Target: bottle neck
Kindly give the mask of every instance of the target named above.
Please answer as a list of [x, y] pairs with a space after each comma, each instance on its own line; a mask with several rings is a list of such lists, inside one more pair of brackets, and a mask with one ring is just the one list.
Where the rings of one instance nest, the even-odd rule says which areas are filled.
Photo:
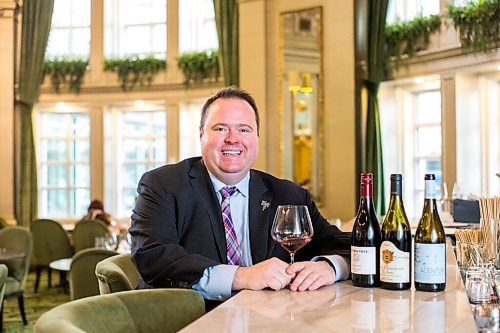
[[431, 179], [433, 180], [425, 180], [424, 195], [424, 208], [423, 206], [424, 211], [432, 211], [436, 209], [437, 209], [436, 200], [436, 191], [435, 180]]
[[398, 207], [403, 206], [402, 197], [402, 182], [397, 180], [391, 180], [391, 193], [389, 205], [390, 209], [393, 209]]

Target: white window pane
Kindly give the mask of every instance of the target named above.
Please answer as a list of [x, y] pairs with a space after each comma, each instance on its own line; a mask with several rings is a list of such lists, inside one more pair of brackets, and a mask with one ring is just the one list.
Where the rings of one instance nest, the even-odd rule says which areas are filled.
[[122, 199], [123, 197], [122, 206], [123, 207], [121, 213], [122, 216], [130, 216], [131, 212], [135, 205], [135, 201], [136, 199], [137, 193], [135, 189], [126, 189], [122, 190]]
[[199, 127], [201, 115], [201, 109], [203, 105], [203, 101], [198, 101], [184, 104], [181, 104], [179, 125], [182, 130], [180, 134], [180, 144], [179, 155], [180, 160], [190, 157], [201, 155], [201, 149], [199, 141]]
[[70, 216], [76, 217], [80, 217], [86, 214], [88, 206], [90, 202], [90, 189], [78, 189], [70, 191]]
[[152, 154], [151, 159], [155, 161], [165, 161], [166, 159], [166, 142], [164, 138], [160, 138], [162, 139], [154, 139], [152, 145]]
[[70, 115], [72, 119], [71, 130], [71, 134], [74, 136], [80, 137], [85, 136], [83, 137], [88, 137], [90, 133], [90, 120], [88, 114], [84, 113], [72, 113], [74, 114], [70, 114]]
[[91, 5], [90, 0], [77, 0], [72, 2], [72, 12], [71, 10], [72, 25], [77, 26], [90, 26], [91, 18]]
[[127, 56], [138, 54], [143, 56], [154, 53], [159, 57], [163, 58], [166, 51], [166, 0], [153, 0], [149, 1], [133, 0], [122, 1], [110, 0], [105, 0], [105, 57]]
[[142, 175], [147, 171], [146, 164], [142, 163], [137, 163], [139, 164], [124, 164], [123, 166], [123, 170], [124, 178], [123, 176], [124, 186], [127, 187], [136, 187], [139, 180]]
[[71, 43], [70, 42], [71, 48], [71, 52], [69, 52], [71, 55], [80, 56], [84, 58], [88, 58], [90, 50], [90, 28], [77, 28], [72, 30]]
[[81, 161], [85, 162], [89, 161], [90, 151], [90, 143], [88, 139], [84, 140], [73, 140], [70, 145], [70, 160], [73, 161]]
[[124, 123], [123, 125], [125, 135], [145, 135], [148, 130], [148, 124], [147, 113], [137, 112], [125, 112], [123, 118]]
[[90, 169], [88, 165], [86, 164], [75, 164], [70, 167], [70, 176], [71, 186], [78, 187], [90, 187]]
[[161, 111], [159, 112], [154, 112], [151, 114], [152, 118], [152, 123], [153, 127], [152, 134], [164, 134], [166, 131], [166, 119], [165, 112]]
[[71, 15], [67, 15], [70, 14], [72, 1], [64, 0], [55, 0], [54, 3], [52, 19], [52, 25], [53, 27], [62, 26], [69, 26], [71, 22]]
[[[64, 218], [80, 216], [84, 214], [74, 214], [82, 210], [76, 206], [75, 198], [79, 190], [78, 198], [84, 198], [86, 204], [80, 203], [84, 208], [89, 204], [90, 182], [90, 176], [89, 155], [90, 151], [89, 136], [89, 114], [84, 112], [74, 113], [42, 112], [37, 123], [37, 132], [40, 136], [36, 144], [40, 147], [38, 156], [39, 164], [40, 193], [39, 208], [42, 217], [55, 218], [59, 217]], [[54, 104], [53, 109], [59, 109]], [[74, 161], [83, 161], [78, 164]], [[73, 189], [80, 186], [78, 190]]]
[[46, 194], [46, 210], [47, 216], [56, 217], [65, 217], [69, 214], [67, 210], [68, 206], [67, 194], [66, 190], [58, 190], [60, 189], [54, 190], [49, 189], [45, 190]]
[[151, 45], [151, 53], [165, 53], [167, 40], [166, 41], [165, 29], [164, 25], [156, 25], [152, 27]]
[[42, 159], [45, 161], [67, 161], [67, 145], [65, 141], [57, 140], [46, 139], [42, 141]]
[[213, 4], [212, 0], [184, 0], [179, 2], [179, 49], [180, 53], [191, 51], [201, 51], [209, 49], [214, 49], [218, 48], [218, 42]]
[[432, 91], [430, 92], [425, 92], [416, 94], [417, 123], [437, 123], [441, 122], [441, 95], [439, 91]]
[[49, 40], [46, 52], [46, 58], [63, 57], [63, 56], [72, 57], [80, 57], [87, 58], [90, 51], [90, 0], [57, 0], [54, 4], [54, 11], [52, 17], [52, 21], [51, 30], [49, 34]]
[[46, 136], [50, 135], [52, 137], [60, 136], [64, 136], [67, 130], [66, 125], [66, 121], [65, 119], [67, 115], [66, 114], [50, 113], [43, 113], [41, 117], [41, 122], [42, 120], [43, 125], [41, 129], [42, 135]]
[[123, 37], [124, 42], [123, 45], [123, 54], [127, 54], [129, 55], [134, 54], [138, 54], [147, 53], [152, 51], [152, 46], [150, 42], [151, 38], [149, 26], [129, 26], [124, 28]]
[[124, 152], [123, 159], [127, 161], [133, 161], [148, 160], [148, 140], [144, 139], [125, 139], [123, 142], [123, 150]]
[[422, 156], [437, 155], [441, 155], [441, 147], [442, 149], [441, 141], [441, 126], [433, 126], [431, 127], [422, 127], [417, 129], [417, 154]]
[[46, 58], [60, 57], [66, 54], [70, 54], [70, 44], [69, 42], [70, 38], [70, 34], [69, 30], [65, 29], [53, 29], [50, 33], [49, 38], [48, 45], [46, 53]]
[[67, 185], [66, 178], [67, 178], [65, 165], [43, 165], [42, 170], [43, 177], [42, 178], [42, 186], [54, 186], [63, 187]]

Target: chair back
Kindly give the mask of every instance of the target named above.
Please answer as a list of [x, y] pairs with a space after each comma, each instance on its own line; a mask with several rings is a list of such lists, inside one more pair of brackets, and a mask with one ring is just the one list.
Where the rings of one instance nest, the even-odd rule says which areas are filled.
[[7, 251], [15, 251], [24, 253], [26, 255], [21, 258], [10, 260], [5, 263], [8, 268], [8, 280], [12, 278], [14, 283], [8, 283], [8, 287], [6, 289], [6, 295], [23, 290], [25, 285], [29, 270], [33, 247], [32, 236], [29, 230], [18, 226], [12, 226], [1, 230], [0, 231], [0, 247], [7, 249]]
[[204, 302], [200, 294], [190, 289], [143, 289], [96, 296], [65, 303], [46, 312], [39, 318], [34, 327], [34, 333], [74, 333], [79, 332], [98, 333], [102, 332], [113, 333], [129, 332], [133, 333], [160, 332], [172, 333], [178, 331], [201, 316], [205, 313]]
[[95, 295], [99, 295], [99, 287], [95, 272], [97, 263], [112, 256], [117, 255], [117, 252], [98, 248], [90, 248], [77, 252], [73, 257], [69, 272], [70, 299], [73, 300]]
[[111, 235], [109, 231], [104, 223], [98, 220], [83, 220], [76, 223], [73, 233], [73, 240], [75, 252], [78, 252], [84, 249], [94, 247], [96, 237], [108, 237]]
[[56, 221], [48, 219], [38, 219], [33, 222], [31, 226], [31, 231], [33, 238], [33, 250], [34, 262], [39, 265], [48, 266], [51, 261], [63, 258], [69, 258], [73, 256], [74, 250], [70, 242], [67, 234], [63, 227]]
[[100, 294], [106, 294], [136, 289], [139, 283], [140, 278], [140, 274], [136, 267], [132, 262], [130, 253], [126, 253], [107, 258], [99, 262], [96, 266], [95, 274], [98, 280]]
[[4, 295], [6, 283], [7, 278], [8, 270], [7, 266], [4, 264], [0, 264], [0, 313], [2, 308]]
[[8, 226], [8, 224], [6, 220], [4, 218], [0, 217], [0, 229], [4, 229], [3, 228]]

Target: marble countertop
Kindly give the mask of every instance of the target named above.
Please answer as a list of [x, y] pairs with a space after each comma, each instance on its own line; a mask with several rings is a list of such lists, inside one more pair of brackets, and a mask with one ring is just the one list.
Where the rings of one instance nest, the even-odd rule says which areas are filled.
[[350, 332], [457, 332], [476, 332], [477, 330], [471, 309], [458, 272], [452, 247], [447, 243], [447, 281], [446, 290], [438, 293], [418, 292], [413, 289], [405, 291], [391, 291], [378, 288], [362, 288], [354, 287], [350, 280], [337, 283], [332, 286], [326, 286], [316, 291], [302, 292], [293, 292], [289, 290], [274, 291], [270, 290], [258, 291], [244, 290], [185, 328], [180, 332]]

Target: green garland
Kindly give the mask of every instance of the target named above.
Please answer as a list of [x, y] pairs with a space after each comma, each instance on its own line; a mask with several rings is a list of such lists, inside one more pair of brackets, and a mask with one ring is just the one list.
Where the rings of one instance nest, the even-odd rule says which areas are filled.
[[392, 56], [396, 58], [395, 63], [396, 68], [398, 70], [402, 55], [406, 54], [410, 57], [414, 56], [416, 52], [427, 49], [429, 42], [429, 38], [430, 34], [439, 30], [440, 26], [440, 15], [431, 15], [427, 17], [419, 17], [407, 22], [400, 22], [390, 25], [386, 25], [385, 30], [386, 49], [388, 56]]
[[128, 58], [118, 58], [106, 59], [104, 65], [104, 71], [109, 71], [117, 73], [119, 81], [120, 81], [122, 90], [125, 91], [133, 89], [138, 82], [142, 87], [146, 83], [150, 85], [155, 75], [160, 71], [166, 69], [166, 60], [158, 59], [152, 56], [148, 56], [144, 58], [141, 58], [137, 56], [133, 56]]
[[187, 52], [182, 54], [178, 59], [178, 68], [182, 71], [185, 80], [184, 83], [188, 85], [192, 82], [199, 83], [206, 79], [211, 79], [216, 82], [220, 76], [220, 72], [218, 60], [218, 54], [217, 50], [207, 50], [209, 51], [193, 52]]
[[459, 31], [462, 47], [466, 49], [471, 49], [475, 51], [486, 51], [489, 49], [500, 47], [500, 0], [480, 0], [476, 3], [470, 3], [463, 7], [456, 7], [451, 4], [447, 4], [448, 15], [453, 21], [455, 29]]
[[49, 60], [45, 60], [44, 69], [44, 75], [48, 75], [50, 77], [52, 88], [56, 93], [60, 93], [61, 84], [68, 84], [68, 88], [70, 92], [75, 92], [77, 95], [80, 91], [82, 82], [88, 66], [88, 60], [59, 58]]

